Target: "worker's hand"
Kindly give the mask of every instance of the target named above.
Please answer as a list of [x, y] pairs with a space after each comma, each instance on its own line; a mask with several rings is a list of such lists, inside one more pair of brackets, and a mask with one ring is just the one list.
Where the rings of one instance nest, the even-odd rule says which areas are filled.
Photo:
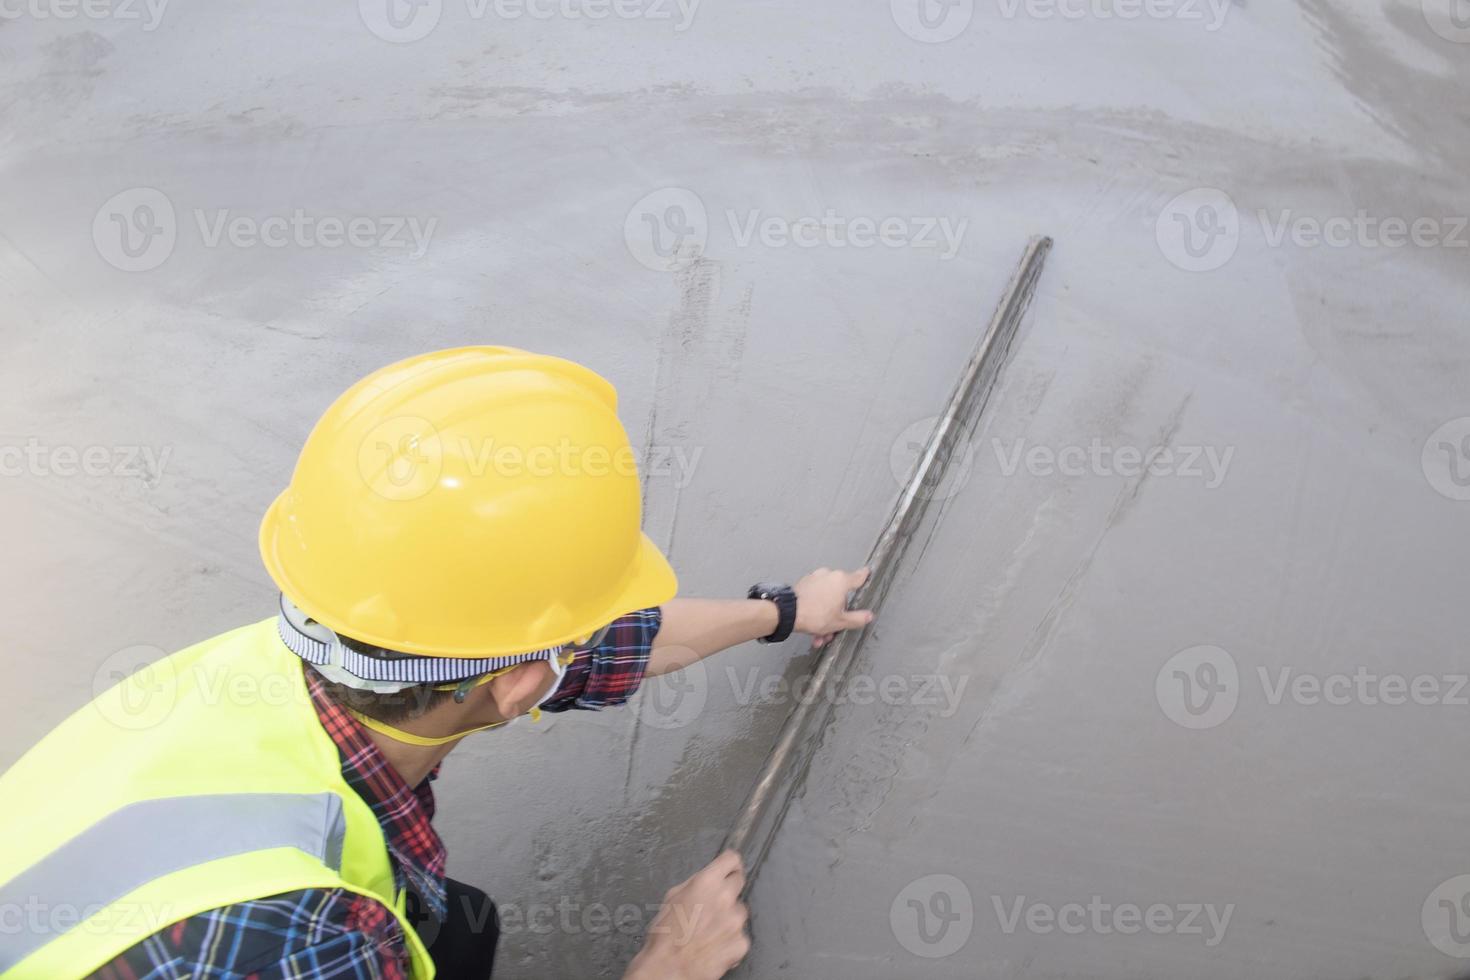
[[860, 628], [872, 622], [875, 614], [868, 610], [847, 610], [848, 593], [864, 584], [872, 571], [866, 567], [853, 572], [829, 569], [822, 567], [803, 577], [793, 587], [797, 597], [795, 631], [814, 636], [813, 647], [820, 648], [830, 642], [838, 631]]
[[624, 980], [717, 980], [743, 960], [751, 944], [744, 928], [749, 914], [739, 896], [746, 882], [741, 859], [735, 851], [726, 851], [698, 873], [666, 893], [662, 907], [652, 924], [644, 947], [630, 965]]

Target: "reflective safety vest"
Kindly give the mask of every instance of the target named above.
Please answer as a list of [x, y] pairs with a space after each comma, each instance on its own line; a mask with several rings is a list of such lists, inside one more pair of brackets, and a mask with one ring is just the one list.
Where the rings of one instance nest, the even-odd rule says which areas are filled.
[[433, 977], [432, 961], [405, 913], [405, 895], [396, 889], [383, 831], [369, 807], [343, 779], [338, 749], [322, 727], [307, 690], [301, 661], [283, 645], [272, 618], [191, 647], [135, 672], [64, 721], [0, 778], [0, 976], [5, 980], [58, 980], [86, 976], [153, 933], [203, 911], [301, 889], [338, 888], [372, 897], [394, 911], [405, 935], [415, 980]]

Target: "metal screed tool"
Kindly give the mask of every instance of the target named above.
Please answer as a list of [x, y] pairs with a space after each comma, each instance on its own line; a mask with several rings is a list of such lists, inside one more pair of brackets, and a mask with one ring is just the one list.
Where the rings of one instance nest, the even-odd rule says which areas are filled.
[[[1053, 240], [1040, 236], [1030, 242], [985, 333], [975, 349], [868, 558], [871, 577], [850, 599], [849, 607], [877, 609], [883, 601], [903, 553], [940, 481], [952, 452], [970, 423], [983, 411], [1027, 307]], [[808, 763], [833, 701], [824, 693], [841, 683], [867, 634], [867, 629], [846, 631], [821, 650], [809, 683], [783, 726], [764, 765], [720, 850], [735, 849], [744, 857], [748, 883], [752, 880], [784, 815], [796, 785]]]

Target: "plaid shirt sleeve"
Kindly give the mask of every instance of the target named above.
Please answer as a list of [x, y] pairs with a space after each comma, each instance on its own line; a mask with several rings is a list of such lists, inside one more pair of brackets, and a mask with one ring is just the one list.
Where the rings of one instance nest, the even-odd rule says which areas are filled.
[[594, 710], [623, 704], [636, 693], [644, 677], [655, 638], [661, 625], [661, 608], [653, 607], [628, 614], [614, 621], [602, 643], [590, 650], [579, 652], [568, 667], [559, 687], [541, 707], [544, 711]]
[[174, 980], [181, 978], [247, 977], [261, 980], [407, 980], [407, 958], [403, 934], [394, 915], [378, 901], [339, 889], [309, 889], [219, 908], [180, 921], [140, 942], [94, 973], [89, 980]]

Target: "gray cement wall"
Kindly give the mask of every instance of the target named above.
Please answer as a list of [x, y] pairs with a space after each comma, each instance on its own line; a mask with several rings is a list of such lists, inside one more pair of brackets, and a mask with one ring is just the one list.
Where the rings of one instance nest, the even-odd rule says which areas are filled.
[[[1467, 266], [1470, 34], [1449, 0], [1158, 6], [976, 2], [920, 11], [915, 3], [630, 3], [604, 19], [435, 0], [390, 23], [381, 4], [207, 3], [101, 8], [67, 19], [41, 0], [0, 21], [0, 426], [8, 710], [0, 721], [0, 764], [8, 764], [115, 671], [271, 612], [272, 591], [255, 555], [255, 527], [318, 412], [363, 372], [425, 348], [495, 341], [581, 358], [615, 380], [629, 430], [650, 449], [646, 525], [674, 559], [687, 594], [735, 595], [754, 579], [858, 562], [1029, 234], [1058, 239], [1015, 356], [918, 562], [908, 568], [858, 670], [886, 690], [841, 705], [752, 895], [757, 945], [742, 977], [1388, 978], [1448, 974], [1465, 961], [1466, 838], [1464, 556], [1470, 548]], [[801, 648], [739, 648], [625, 710], [558, 718], [465, 744], [439, 783], [452, 873], [490, 888], [510, 914], [501, 962], [506, 977], [615, 976], [637, 943], [599, 912], [646, 904], [711, 855], [789, 704], [772, 682], [801, 676]], [[1145, 476], [1112, 454], [1168, 446], [1177, 454]], [[1336, 244], [1313, 243], [1311, 221], [1349, 219]], [[321, 219], [371, 219], [345, 245]], [[809, 246], [785, 237], [803, 217], [827, 225]], [[1421, 676], [1420, 703], [1383, 704]], [[251, 238], [290, 225], [283, 248]], [[1416, 241], [1383, 219], [1421, 222]]]

